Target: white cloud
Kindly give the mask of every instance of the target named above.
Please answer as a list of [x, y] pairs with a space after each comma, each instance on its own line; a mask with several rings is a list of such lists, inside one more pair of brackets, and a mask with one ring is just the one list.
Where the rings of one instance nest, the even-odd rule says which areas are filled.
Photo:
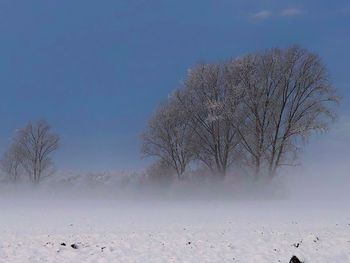
[[[305, 12], [303, 10], [298, 8], [292, 7], [288, 8], [286, 8], [281, 10], [279, 13], [280, 16], [287, 17], [292, 17], [301, 15]], [[264, 20], [270, 18], [272, 15], [273, 17], [273, 12], [269, 10], [262, 10], [251, 14], [250, 17], [257, 20]]]
[[289, 16], [289, 17], [293, 16], [297, 16], [302, 14], [304, 12], [300, 9], [296, 8], [287, 8], [283, 10], [282, 10], [280, 14], [282, 15], [280, 16]]
[[272, 14], [271, 11], [266, 10], [262, 10], [256, 13], [251, 14], [251, 17], [255, 19], [265, 19], [269, 18]]

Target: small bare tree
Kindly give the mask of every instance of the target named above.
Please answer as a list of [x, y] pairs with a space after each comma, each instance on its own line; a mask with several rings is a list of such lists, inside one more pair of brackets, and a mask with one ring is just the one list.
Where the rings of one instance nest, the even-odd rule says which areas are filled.
[[1, 170], [8, 176], [11, 181], [17, 181], [20, 175], [21, 166], [22, 160], [16, 145], [12, 144], [9, 149], [5, 152], [3, 157], [1, 161]]
[[42, 178], [50, 173], [50, 169], [52, 166], [51, 154], [58, 149], [59, 143], [59, 136], [55, 134], [50, 131], [50, 127], [46, 121], [39, 121], [35, 124], [29, 123], [23, 128], [18, 130], [16, 133], [12, 147], [17, 150], [14, 150], [15, 160], [19, 160], [19, 164], [23, 167], [28, 174], [30, 178], [34, 183], [38, 183]]
[[178, 104], [174, 101], [174, 97], [171, 97], [167, 103], [160, 106], [150, 121], [147, 130], [141, 135], [142, 139], [142, 153], [146, 156], [154, 156], [160, 158], [165, 163], [176, 171], [179, 180], [185, 171], [186, 167], [193, 157], [193, 153], [191, 149], [191, 144], [192, 134], [189, 125], [189, 121], [186, 115], [186, 112], [181, 109]]

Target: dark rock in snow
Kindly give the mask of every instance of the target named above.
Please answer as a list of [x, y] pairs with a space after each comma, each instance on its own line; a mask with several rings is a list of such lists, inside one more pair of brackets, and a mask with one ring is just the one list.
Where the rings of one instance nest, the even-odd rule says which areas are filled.
[[73, 244], [70, 246], [74, 249], [78, 249], [78, 245], [74, 244]]
[[66, 246], [66, 243], [62, 242], [64, 243], [59, 244], [62, 246]]
[[304, 263], [302, 262], [295, 256], [293, 256], [290, 261], [289, 263]]
[[192, 243], [190, 242], [186, 243], [189, 245]]
[[293, 244], [294, 247], [297, 248], [300, 246], [300, 243], [297, 243]]

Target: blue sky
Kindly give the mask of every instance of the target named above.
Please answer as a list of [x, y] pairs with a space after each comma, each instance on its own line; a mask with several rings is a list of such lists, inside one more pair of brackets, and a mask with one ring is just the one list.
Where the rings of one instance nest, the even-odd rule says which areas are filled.
[[66, 170], [108, 170], [139, 169], [148, 162], [140, 160], [139, 147], [139, 134], [159, 102], [165, 99], [184, 77], [188, 68], [200, 61], [219, 61], [261, 49], [298, 44], [320, 54], [330, 71], [332, 80], [343, 96], [343, 102], [339, 112], [341, 116], [349, 116], [350, 94], [350, 73], [349, 69], [350, 55], [350, 1], [328, 0], [301, 1], [261, 0], [257, 1], [209, 0], [194, 1], [168, 0], [157, 1], [147, 0], [63, 1], [32, 1], [0, 0], [0, 152], [6, 148], [14, 131], [30, 120], [45, 119], [51, 123], [55, 131], [61, 135], [61, 148], [56, 155], [56, 168]]

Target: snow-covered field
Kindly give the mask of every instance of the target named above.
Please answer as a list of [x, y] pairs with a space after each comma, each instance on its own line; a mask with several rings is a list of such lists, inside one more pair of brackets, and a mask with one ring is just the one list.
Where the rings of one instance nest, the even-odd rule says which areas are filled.
[[[219, 262], [288, 262], [294, 254], [306, 263], [338, 262], [343, 263], [350, 262], [350, 205], [328, 202], [292, 202], [252, 201], [248, 202], [218, 201], [125, 201], [97, 199], [76, 199], [62, 196], [53, 201], [43, 198], [17, 198], [0, 201], [0, 263], [47, 262], [71, 263], [86, 262]], [[72, 244], [76, 245], [77, 249], [71, 248]]]

